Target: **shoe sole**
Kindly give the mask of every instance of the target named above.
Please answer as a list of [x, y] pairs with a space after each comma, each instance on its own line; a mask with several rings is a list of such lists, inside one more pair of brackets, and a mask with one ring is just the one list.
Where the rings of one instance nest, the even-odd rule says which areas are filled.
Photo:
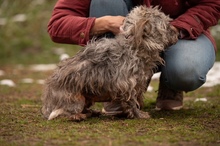
[[178, 110], [179, 110], [183, 108], [183, 106], [174, 107], [170, 108], [161, 108], [156, 106], [155, 109], [156, 110], [158, 111], [163, 110], [175, 110], [173, 111]]
[[168, 100], [158, 100], [156, 104], [156, 105], [155, 109], [159, 111], [160, 110], [180, 110], [183, 106], [183, 105], [182, 101]]

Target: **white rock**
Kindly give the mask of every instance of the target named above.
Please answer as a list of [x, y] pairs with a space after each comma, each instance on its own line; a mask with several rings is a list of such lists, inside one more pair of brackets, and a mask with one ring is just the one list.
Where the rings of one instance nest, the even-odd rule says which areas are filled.
[[207, 102], [207, 98], [197, 98], [196, 97], [195, 102], [201, 101], [204, 102]]
[[152, 80], [158, 80], [160, 76], [161, 72], [157, 72], [159, 73], [155, 73], [152, 77]]
[[33, 83], [35, 81], [33, 79], [29, 78], [25, 78], [20, 81], [23, 83]]
[[153, 91], [153, 87], [149, 85], [147, 89], [147, 92], [152, 92]]
[[63, 60], [69, 58], [69, 55], [65, 53], [60, 55], [60, 60]]
[[31, 70], [36, 71], [48, 71], [53, 70], [58, 66], [55, 64], [37, 64], [35, 65], [31, 65], [30, 68]]
[[19, 14], [15, 15], [12, 19], [12, 21], [17, 22], [23, 22], [27, 20], [27, 18], [26, 14]]
[[8, 79], [4, 79], [0, 81], [0, 85], [5, 85], [11, 87], [15, 87], [15, 84], [12, 80]]
[[38, 84], [45, 84], [45, 80], [41, 79], [40, 79], [36, 81]]
[[206, 79], [206, 83], [201, 87], [210, 87], [220, 84], [220, 62], [215, 62], [215, 63], [214, 65], [208, 73]]

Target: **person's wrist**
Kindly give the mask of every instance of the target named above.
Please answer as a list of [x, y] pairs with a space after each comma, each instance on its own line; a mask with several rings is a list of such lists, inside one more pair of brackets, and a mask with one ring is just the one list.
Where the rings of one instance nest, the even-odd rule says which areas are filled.
[[179, 34], [178, 38], [181, 39], [185, 38], [189, 35], [187, 31], [183, 29], [179, 29]]
[[106, 24], [107, 26], [106, 16], [97, 18], [96, 19], [94, 23], [94, 25], [90, 31], [90, 36], [98, 36], [103, 34], [108, 31], [107, 28]]

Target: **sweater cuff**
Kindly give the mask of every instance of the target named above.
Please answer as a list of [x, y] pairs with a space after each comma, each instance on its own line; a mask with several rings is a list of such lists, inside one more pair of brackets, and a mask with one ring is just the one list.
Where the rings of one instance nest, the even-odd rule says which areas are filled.
[[180, 39], [189, 38], [189, 34], [186, 30], [182, 29], [179, 30], [179, 34], [178, 38]]

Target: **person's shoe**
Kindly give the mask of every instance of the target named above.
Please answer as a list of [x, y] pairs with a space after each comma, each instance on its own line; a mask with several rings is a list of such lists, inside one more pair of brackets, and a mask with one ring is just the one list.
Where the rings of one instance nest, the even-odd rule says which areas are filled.
[[156, 110], [180, 110], [183, 106], [183, 91], [178, 91], [170, 89], [164, 85], [164, 84], [160, 82], [159, 85], [158, 96], [156, 100]]

